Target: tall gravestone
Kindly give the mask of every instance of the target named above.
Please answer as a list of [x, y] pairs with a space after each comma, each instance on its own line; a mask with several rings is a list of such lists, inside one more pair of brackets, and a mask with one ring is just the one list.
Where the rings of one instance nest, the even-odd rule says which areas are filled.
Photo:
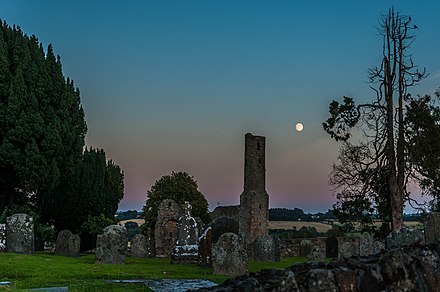
[[28, 254], [34, 254], [35, 250], [34, 243], [34, 223], [32, 217], [23, 213], [15, 214], [7, 218], [6, 228], [7, 246], [7, 251], [10, 252]]
[[198, 234], [197, 223], [195, 219], [190, 214], [192, 207], [189, 202], [185, 202], [184, 211], [184, 215], [179, 218], [178, 225], [178, 235], [171, 259], [171, 263], [198, 263]]
[[74, 257], [79, 256], [80, 248], [80, 239], [79, 235], [75, 234], [74, 234], [69, 230], [63, 230], [58, 233], [55, 247], [55, 251], [54, 253], [58, 255], [69, 256]]
[[125, 257], [127, 249], [127, 245], [128, 241], [127, 236], [127, 231], [125, 227], [117, 225], [110, 225], [105, 228], [102, 235], [98, 235], [97, 239], [96, 252], [96, 263], [113, 264], [121, 264], [125, 263]]
[[219, 275], [238, 276], [247, 273], [247, 257], [245, 245], [242, 239], [234, 233], [225, 233], [221, 235], [217, 243], [213, 244], [212, 251], [212, 259], [213, 273]]
[[0, 224], [0, 252], [2, 252], [6, 251], [7, 247], [6, 246], [6, 224]]
[[425, 240], [427, 244], [433, 243], [437, 243], [440, 239], [440, 212], [434, 212], [427, 214], [424, 226], [425, 230], [424, 235], [425, 233]]

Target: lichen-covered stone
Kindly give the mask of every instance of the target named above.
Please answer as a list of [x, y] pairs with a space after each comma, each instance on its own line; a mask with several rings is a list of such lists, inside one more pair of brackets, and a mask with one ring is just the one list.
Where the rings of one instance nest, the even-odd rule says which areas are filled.
[[[254, 291], [295, 291], [357, 291], [361, 292], [380, 291], [439, 291], [440, 283], [440, 243], [427, 245], [415, 245], [399, 247], [366, 257], [357, 256], [338, 260], [330, 263], [316, 263], [312, 262], [296, 264], [283, 271], [285, 276], [276, 276], [283, 274], [278, 270], [264, 270], [260, 272], [247, 274], [237, 278], [228, 280], [218, 286], [206, 288], [199, 291]], [[292, 277], [297, 285], [286, 286], [286, 276], [292, 272]]]
[[233, 233], [226, 233], [221, 235], [217, 243], [213, 244], [212, 251], [212, 259], [213, 273], [216, 274], [232, 276], [237, 276], [247, 273], [247, 261], [246, 251], [243, 240]]
[[335, 277], [333, 272], [331, 270], [319, 269], [313, 269], [309, 271], [309, 272], [307, 280], [307, 291], [312, 292], [316, 292], [320, 291], [325, 292], [334, 292], [338, 291], [335, 281]]
[[424, 237], [421, 231], [420, 230], [407, 227], [405, 227], [400, 230], [396, 232], [391, 232], [386, 238], [386, 247], [387, 249], [391, 249], [396, 247], [407, 246], [418, 243], [423, 243], [424, 241]]
[[147, 238], [145, 235], [141, 234], [137, 234], [132, 238], [131, 243], [131, 256], [135, 258], [143, 258], [148, 257], [149, 253], [148, 248], [148, 243]]
[[110, 225], [105, 228], [102, 235], [98, 235], [97, 239], [96, 252], [96, 263], [115, 264], [121, 264], [125, 263], [125, 257], [127, 250], [127, 245], [128, 241], [127, 236], [127, 231], [125, 227], [117, 225]]
[[325, 258], [326, 256], [326, 239], [324, 238], [310, 238], [306, 239], [301, 239], [300, 244], [300, 256], [305, 257], [306, 257], [310, 260], [320, 260]]
[[384, 242], [376, 239], [368, 233], [364, 233], [359, 239], [359, 254], [362, 256], [367, 256], [375, 254], [380, 252], [384, 250], [385, 246]]
[[338, 256], [339, 258], [343, 258], [350, 257], [355, 255], [359, 255], [359, 238], [353, 237], [338, 237]]
[[74, 257], [79, 255], [80, 249], [80, 239], [79, 235], [75, 234], [74, 234], [69, 230], [63, 230], [58, 233], [55, 248], [54, 254]]
[[7, 248], [6, 243], [6, 224], [0, 224], [0, 252], [2, 252], [6, 251]]
[[278, 237], [274, 237], [269, 235], [261, 235], [254, 241], [253, 246], [253, 257], [255, 261], [264, 262], [280, 262], [280, 241]]
[[19, 214], [15, 214], [7, 218], [7, 224], [6, 222], [7, 230], [7, 251], [10, 252], [28, 254], [34, 254], [35, 249], [34, 244], [34, 223], [32, 217], [26, 214], [21, 213]]

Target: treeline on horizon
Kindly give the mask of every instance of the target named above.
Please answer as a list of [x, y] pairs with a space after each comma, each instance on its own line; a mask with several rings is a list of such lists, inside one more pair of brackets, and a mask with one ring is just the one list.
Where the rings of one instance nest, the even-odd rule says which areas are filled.
[[[284, 208], [269, 208], [269, 221], [296, 221], [319, 222], [329, 220], [336, 220], [336, 217], [331, 209], [324, 213], [320, 212], [314, 213], [305, 213], [302, 209], [296, 208], [292, 209]], [[125, 211], [118, 211], [116, 214], [116, 218], [118, 221], [142, 218], [142, 212], [135, 210], [129, 210]], [[404, 214], [404, 221], [418, 221], [422, 219], [422, 214]], [[372, 219], [378, 219], [373, 217]]]

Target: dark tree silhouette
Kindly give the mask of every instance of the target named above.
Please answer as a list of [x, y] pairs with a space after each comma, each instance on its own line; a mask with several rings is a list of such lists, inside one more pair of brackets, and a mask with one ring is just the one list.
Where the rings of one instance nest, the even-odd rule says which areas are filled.
[[147, 198], [145, 206], [143, 208], [146, 224], [148, 227], [155, 228], [157, 213], [161, 202], [165, 199], [173, 199], [181, 208], [187, 200], [192, 206], [192, 216], [199, 217], [204, 223], [208, 223], [210, 220], [210, 216], [208, 212], [208, 204], [203, 194], [198, 189], [197, 183], [192, 176], [185, 172], [173, 172], [169, 175], [166, 175], [159, 179], [147, 192]]

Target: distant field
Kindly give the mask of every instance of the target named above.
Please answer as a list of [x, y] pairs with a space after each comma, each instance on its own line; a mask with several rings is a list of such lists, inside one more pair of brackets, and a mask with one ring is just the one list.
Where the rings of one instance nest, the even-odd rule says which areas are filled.
[[143, 219], [127, 219], [129, 220], [124, 220], [117, 222], [121, 225], [124, 226], [126, 222], [130, 222], [129, 221], [137, 223], [139, 226], [143, 224], [146, 221]]
[[[326, 232], [333, 227], [329, 224], [317, 222], [297, 221], [269, 221], [269, 229], [285, 229], [287, 230], [295, 228], [295, 226], [298, 231], [302, 227], [315, 227], [318, 232]], [[414, 228], [422, 228], [422, 223], [417, 221], [404, 221], [404, 225]], [[130, 221], [135, 222], [141, 225], [144, 223], [144, 219], [130, 219], [128, 220], [124, 220], [119, 222], [120, 225], [124, 225], [126, 222]], [[381, 222], [375, 222], [375, 225], [379, 226]]]
[[298, 230], [302, 227], [315, 227], [318, 232], [327, 232], [332, 227], [331, 225], [317, 222], [296, 221], [269, 221], [269, 229], [285, 229], [287, 230], [295, 228]]

